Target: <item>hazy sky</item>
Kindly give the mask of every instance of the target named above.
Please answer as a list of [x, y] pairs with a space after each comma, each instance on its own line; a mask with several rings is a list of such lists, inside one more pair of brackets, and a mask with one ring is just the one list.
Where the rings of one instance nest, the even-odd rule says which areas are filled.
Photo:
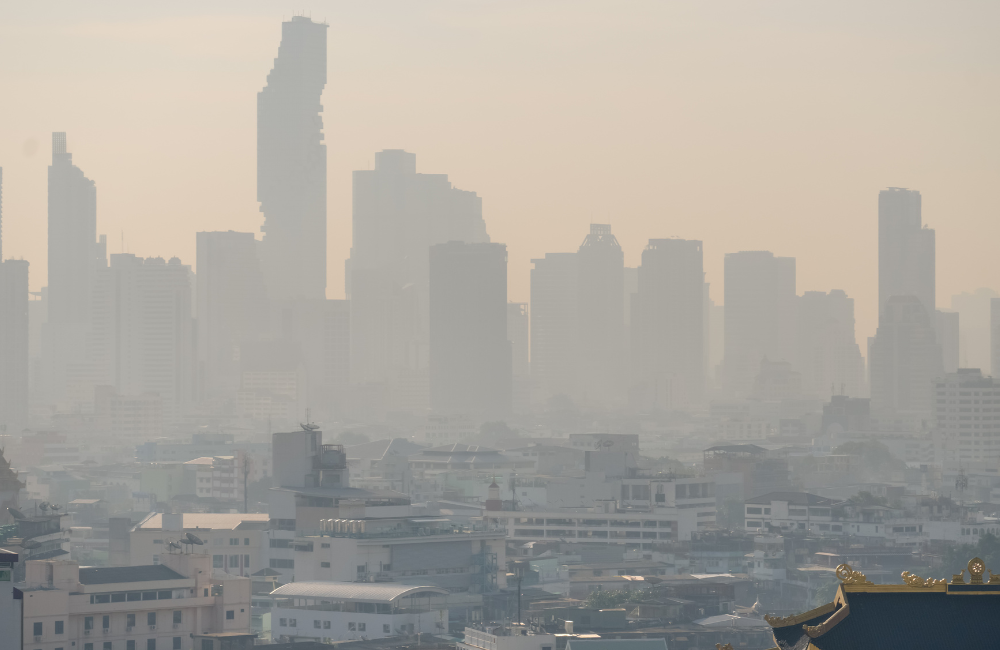
[[626, 264], [636, 265], [647, 239], [674, 236], [704, 240], [706, 270], [714, 299], [721, 303], [723, 255], [737, 250], [766, 249], [798, 259], [798, 291], [842, 288], [855, 298], [860, 348], [876, 326], [878, 189], [897, 185], [922, 191], [925, 222], [937, 230], [938, 305], [948, 306], [951, 294], [981, 286], [1000, 288], [1000, 217], [997, 200], [1000, 39], [1000, 2], [843, 1], [829, 2], [516, 1], [199, 2], [96, 2], [3, 3], [0, 7], [0, 162], [4, 170], [4, 254], [30, 260], [33, 290], [46, 283], [46, 176], [52, 131], [66, 131], [75, 162], [98, 184], [98, 232], [108, 234], [110, 252], [129, 252], [194, 262], [196, 230], [257, 231], [263, 219], [255, 199], [256, 97], [277, 53], [282, 20], [301, 12], [329, 23], [329, 78], [323, 101], [329, 172], [329, 298], [343, 297], [343, 262], [350, 252], [351, 170], [368, 168], [376, 150], [401, 147], [417, 154], [418, 171], [448, 174], [455, 186], [480, 193], [491, 239], [508, 244], [511, 300], [527, 301], [530, 258], [578, 248], [591, 222], [610, 222], [626, 253]]

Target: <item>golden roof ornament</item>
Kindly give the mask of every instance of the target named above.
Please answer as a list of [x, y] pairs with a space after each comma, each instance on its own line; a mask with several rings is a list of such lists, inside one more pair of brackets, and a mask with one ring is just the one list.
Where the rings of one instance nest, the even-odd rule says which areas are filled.
[[970, 584], [977, 585], [983, 584], [982, 577], [986, 570], [985, 563], [979, 557], [975, 557], [970, 560], [967, 566], [970, 576]]
[[925, 579], [918, 576], [907, 571], [903, 571], [901, 575], [903, 582], [910, 587], [921, 588], [928, 588], [946, 584], [946, 580], [929, 578]]
[[862, 572], [854, 570], [849, 564], [844, 563], [837, 566], [835, 573], [837, 578], [844, 584], [849, 585], [871, 585], [875, 583], [870, 582]]

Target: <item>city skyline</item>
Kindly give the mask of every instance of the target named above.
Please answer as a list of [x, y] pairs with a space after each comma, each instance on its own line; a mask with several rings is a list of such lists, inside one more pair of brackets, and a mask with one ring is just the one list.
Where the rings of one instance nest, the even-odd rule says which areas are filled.
[[[603, 132], [596, 132], [590, 153], [571, 148], [576, 162], [533, 177], [534, 160], [522, 172], [492, 137], [464, 119], [458, 123], [462, 141], [447, 136], [441, 120], [453, 110], [434, 116], [426, 97], [413, 85], [423, 72], [392, 63], [387, 56], [410, 41], [373, 51], [386, 37], [372, 31], [372, 15], [356, 8], [340, 12], [312, 9], [312, 16], [329, 21], [331, 79], [323, 98], [330, 149], [327, 298], [340, 298], [350, 233], [350, 171], [370, 167], [373, 152], [397, 146], [421, 156], [420, 172], [449, 172], [456, 187], [474, 189], [483, 197], [494, 240], [507, 243], [510, 256], [510, 301], [527, 301], [530, 259], [573, 249], [578, 242], [559, 231], [586, 228], [589, 223], [611, 223], [630, 267], [635, 266], [647, 239], [674, 236], [705, 241], [705, 270], [717, 305], [722, 299], [722, 261], [725, 253], [759, 249], [798, 258], [799, 291], [844, 289], [856, 302], [859, 341], [875, 333], [877, 301], [867, 280], [876, 265], [872, 193], [889, 186], [907, 186], [923, 192], [924, 218], [938, 229], [938, 305], [947, 305], [949, 296], [997, 284], [986, 260], [981, 214], [988, 214], [984, 182], [994, 164], [981, 158], [984, 144], [995, 127], [980, 121], [978, 103], [972, 115], [962, 114], [960, 131], [937, 129], [922, 140], [914, 129], [929, 118], [931, 109], [902, 104], [914, 75], [855, 25], [837, 23], [835, 29], [860, 39], [863, 50], [900, 74], [884, 82], [900, 96], [864, 118], [833, 123], [858, 129], [842, 144], [823, 138], [806, 150], [782, 148], [770, 178], [736, 176], [734, 165], [749, 155], [748, 141], [704, 142], [701, 153], [673, 128], [647, 121], [657, 144], [672, 142], [671, 156], [653, 158], [650, 146], [614, 145]], [[36, 37], [31, 52], [58, 34], [80, 47], [99, 35], [129, 52], [136, 61], [164, 60], [147, 73], [148, 102], [124, 88], [122, 110], [146, 107], [164, 128], [136, 141], [134, 121], [90, 120], [86, 98], [72, 116], [48, 106], [28, 116], [17, 106], [5, 108], [14, 127], [0, 137], [7, 177], [7, 251], [33, 262], [32, 291], [45, 284], [44, 240], [35, 232], [41, 210], [39, 166], [49, 131], [70, 130], [76, 159], [102, 189], [98, 229], [109, 234], [109, 251], [132, 253], [195, 260], [193, 232], [207, 230], [258, 231], [262, 218], [254, 201], [254, 106], [246, 99], [260, 88], [277, 52], [279, 15], [189, 16], [182, 29], [190, 30], [205, 69], [181, 84], [177, 75], [188, 65], [177, 46], [150, 27], [149, 15], [100, 13], [85, 20], [69, 9], [55, 28], [42, 28], [14, 11], [8, 24]], [[955, 29], [932, 30], [930, 16], [911, 25], [925, 41], [904, 40], [902, 51], [915, 57], [925, 50], [949, 52], [940, 65], [972, 70], [983, 82], [991, 71], [967, 60], [968, 49], [955, 41]], [[475, 102], [497, 92], [540, 88], [538, 74], [528, 73], [515, 85], [510, 74], [523, 68], [519, 59], [498, 70], [496, 91], [475, 84]], [[406, 116], [379, 100], [387, 88], [371, 79], [401, 80], [404, 71], [415, 80], [400, 87], [412, 109]], [[489, 128], [520, 143], [525, 135], [539, 139], [533, 127], [486, 112]], [[223, 171], [194, 174], [175, 164], [180, 148], [205, 154], [199, 157]], [[130, 149], [157, 163], [158, 177], [123, 167], [124, 136]], [[779, 44], [796, 44], [786, 23], [778, 21], [776, 45], [749, 47], [750, 60], [766, 56]], [[523, 35], [544, 71], [568, 62], [545, 51], [531, 33]], [[186, 206], [179, 196], [164, 196], [159, 178], [208, 199]], [[616, 168], [638, 164], [649, 190], [637, 192]], [[688, 93], [677, 115], [711, 107], [710, 94]], [[591, 27], [602, 16], [599, 9], [584, 5], [570, 24]], [[586, 53], [575, 31], [557, 37], [587, 61], [604, 50]], [[209, 88], [205, 114], [194, 120], [192, 88]], [[867, 88], [875, 81], [854, 56], [843, 63]], [[828, 222], [841, 224], [821, 246], [806, 234]], [[961, 96], [985, 91], [953, 84], [935, 71], [933, 81]], [[715, 60], [700, 71], [719, 83], [729, 83], [729, 75]], [[17, 75], [10, 80], [14, 93], [47, 92]], [[627, 188], [631, 196], [617, 207], [600, 187]], [[833, 67], [815, 45], [803, 55], [832, 74]], [[806, 124], [795, 120], [785, 130], [767, 117], [764, 125], [787, 137]], [[565, 153], [532, 145], [536, 161], [565, 157]], [[456, 45], [451, 31], [430, 56], [435, 61]], [[918, 146], [941, 152], [934, 166], [921, 164]], [[734, 129], [735, 114], [716, 111], [713, 115], [724, 130]], [[624, 15], [612, 23], [636, 36], [636, 21]], [[891, 111], [906, 124], [876, 133]], [[731, 190], [718, 197], [705, 190], [721, 178]], [[782, 171], [803, 166], [815, 174], [791, 174], [792, 184], [782, 181]], [[560, 87], [577, 100], [583, 91], [572, 78]], [[769, 88], [792, 73], [784, 67], [766, 80]], [[551, 131], [553, 145], [566, 143], [566, 126]], [[537, 125], [554, 125], [548, 108], [541, 106]], [[553, 200], [573, 187], [580, 193], [557, 207]], [[725, 23], [722, 33], [746, 39], [746, 31]], [[968, 260], [957, 252], [965, 245], [984, 247]], [[65, 91], [78, 94], [76, 83], [94, 83], [83, 70], [81, 82], [69, 81]], [[697, 12], [685, 18], [698, 24], [711, 24], [712, 18]], [[847, 144], [854, 160], [867, 159], [854, 170], [847, 170]], [[369, 39], [360, 51], [374, 54], [367, 62], [349, 54]], [[961, 144], [971, 153], [960, 160], [948, 153]], [[755, 96], [750, 107], [759, 112], [772, 104]], [[625, 115], [620, 108], [600, 104], [606, 116]], [[215, 42], [204, 38], [220, 24], [227, 25]], [[22, 35], [12, 34], [5, 47], [25, 45]], [[819, 89], [807, 85], [802, 103], [817, 96]], [[474, 26], [481, 14], [453, 17]], [[698, 89], [694, 79], [684, 76], [680, 88]], [[836, 77], [834, 87], [854, 88], [842, 75]], [[852, 250], [851, 264], [841, 262], [842, 250]], [[657, 178], [666, 179], [668, 192], [656, 190]], [[144, 223], [170, 223], [152, 233]], [[511, 181], [527, 182], [520, 191], [510, 191]], [[706, 166], [705, 153], [725, 163]], [[495, 63], [495, 50], [485, 48], [481, 53]], [[124, 72], [114, 67], [105, 74], [118, 79]], [[433, 74], [425, 80], [436, 88], [442, 81]], [[898, 40], [906, 35], [896, 27], [890, 33]], [[641, 47], [653, 47], [637, 32]], [[38, 66], [52, 59], [39, 53]], [[594, 182], [602, 173], [611, 184]], [[420, 124], [427, 134], [413, 137]], [[144, 196], [162, 199], [151, 206]], [[210, 183], [216, 196], [204, 195]]]

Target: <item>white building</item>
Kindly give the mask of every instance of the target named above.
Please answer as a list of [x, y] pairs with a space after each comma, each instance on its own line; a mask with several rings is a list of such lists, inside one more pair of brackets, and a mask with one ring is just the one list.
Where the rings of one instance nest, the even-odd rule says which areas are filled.
[[247, 576], [269, 565], [270, 549], [272, 536], [268, 526], [268, 514], [197, 513], [169, 514], [152, 513], [132, 529], [129, 541], [130, 565], [160, 564], [169, 552], [168, 542], [182, 540], [189, 531], [205, 543], [199, 549], [212, 558], [212, 568], [238, 575]]
[[497, 627], [485, 627], [481, 629], [468, 627], [464, 628], [464, 640], [455, 644], [458, 650], [554, 650], [556, 646], [556, 638], [554, 634], [531, 634], [522, 626], [515, 625], [509, 628]]
[[74, 648], [78, 650], [223, 650], [252, 646], [250, 627], [250, 580], [211, 570], [209, 555], [176, 553], [163, 557], [160, 565], [82, 568], [75, 562], [50, 560], [27, 561], [25, 582], [17, 587], [22, 591], [24, 636], [33, 650], [56, 650], [60, 648]]
[[944, 435], [945, 460], [969, 463], [975, 461], [997, 461], [1000, 457], [1000, 383], [991, 377], [984, 377], [979, 369], [963, 369], [950, 373], [936, 381], [935, 419], [938, 430]]
[[394, 583], [318, 582], [306, 581], [287, 584], [270, 593], [275, 605], [271, 612], [272, 638], [299, 641], [313, 640], [323, 642], [381, 638], [414, 634], [446, 634], [448, 629], [448, 591], [439, 587], [406, 585]]
[[21, 620], [23, 599], [15, 598], [13, 581], [14, 567], [18, 560], [18, 554], [8, 550], [0, 548], [0, 628], [3, 632], [0, 636], [0, 650], [21, 650]]
[[803, 492], [774, 492], [745, 501], [746, 528], [748, 532], [761, 531], [769, 526], [790, 531], [807, 531], [821, 533], [841, 533], [844, 529], [844, 524], [833, 520], [832, 506], [836, 503], [834, 500]]

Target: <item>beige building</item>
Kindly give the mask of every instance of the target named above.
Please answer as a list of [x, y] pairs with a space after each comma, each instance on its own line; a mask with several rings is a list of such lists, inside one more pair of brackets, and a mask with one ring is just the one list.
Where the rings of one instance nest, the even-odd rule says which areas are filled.
[[181, 540], [190, 532], [203, 541], [205, 545], [194, 548], [210, 557], [212, 569], [223, 570], [235, 575], [249, 576], [253, 573], [268, 566], [270, 539], [267, 514], [218, 513], [195, 513], [173, 514], [152, 513], [132, 529], [129, 536], [129, 556], [131, 565], [161, 564], [168, 555], [168, 542]]
[[254, 641], [250, 631], [250, 579], [211, 570], [211, 557], [205, 553], [177, 553], [165, 554], [158, 565], [80, 568], [79, 563], [62, 560], [27, 561], [25, 582], [17, 587], [23, 592], [23, 615], [24, 647], [39, 650], [74, 648], [78, 650], [231, 650], [251, 647]]

